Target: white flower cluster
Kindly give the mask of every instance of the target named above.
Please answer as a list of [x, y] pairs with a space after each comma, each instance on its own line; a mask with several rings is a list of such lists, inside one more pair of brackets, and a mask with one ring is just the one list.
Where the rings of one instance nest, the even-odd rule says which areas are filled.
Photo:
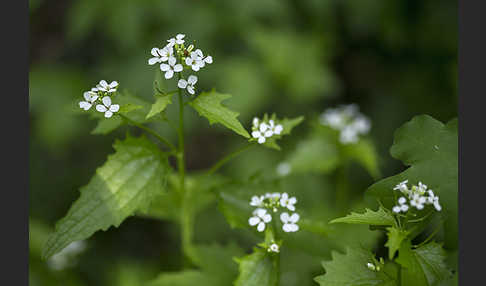
[[78, 103], [80, 108], [86, 111], [90, 109], [94, 105], [97, 103], [96, 107], [96, 111], [104, 113], [105, 118], [110, 118], [114, 113], [119, 111], [120, 106], [117, 104], [112, 104], [112, 100], [111, 98], [115, 93], [118, 86], [118, 82], [112, 81], [109, 85], [105, 80], [101, 80], [95, 87], [88, 91], [83, 94], [85, 100]]
[[371, 127], [371, 123], [369, 119], [358, 111], [359, 109], [356, 104], [352, 104], [348, 105], [343, 105], [336, 108], [330, 108], [320, 115], [320, 123], [323, 125], [329, 126], [332, 128], [340, 131], [340, 142], [344, 144], [355, 143], [359, 140], [359, 135], [363, 135], [368, 133]]
[[[281, 208], [290, 210], [291, 211], [295, 211], [295, 205], [297, 201], [296, 197], [291, 197], [286, 193], [281, 194], [279, 193], [266, 193], [265, 195], [252, 197], [250, 203], [251, 206], [258, 207], [253, 212], [253, 216], [249, 218], [249, 224], [252, 226], [257, 226], [257, 230], [260, 232], [264, 232], [266, 224], [272, 221], [272, 217], [271, 212], [275, 213]], [[299, 226], [295, 223], [299, 222], [300, 217], [296, 212], [290, 215], [287, 211], [280, 214], [280, 219], [283, 224], [282, 227], [283, 231], [288, 232], [295, 232], [299, 230]]]
[[[441, 211], [441, 206], [439, 203], [439, 197], [435, 195], [433, 191], [427, 188], [427, 186], [421, 182], [418, 183], [418, 185], [413, 185], [410, 190], [407, 185], [408, 179], [396, 185], [393, 190], [398, 190], [407, 197], [401, 196], [398, 200], [398, 204], [393, 207], [393, 212], [398, 213], [403, 212], [403, 213], [407, 212], [409, 208], [409, 204], [419, 210], [421, 210], [427, 205], [433, 205], [437, 211]], [[407, 199], [408, 197], [408, 205], [407, 203]]]
[[267, 139], [268, 138], [272, 137], [274, 135], [280, 135], [283, 130], [283, 126], [280, 124], [275, 124], [275, 121], [271, 119], [267, 121], [265, 120], [259, 120], [256, 116], [253, 120], [252, 132], [251, 134], [253, 138], [257, 139], [258, 143], [261, 144], [265, 143]]
[[[202, 51], [199, 49], [193, 50], [195, 45], [190, 45], [186, 48], [184, 44], [185, 42], [185, 34], [179, 34], [174, 38], [167, 40], [168, 43], [162, 48], [153, 47], [151, 51], [153, 57], [148, 60], [148, 65], [160, 64], [161, 71], [165, 72], [165, 78], [170, 79], [175, 75], [173, 74], [183, 72], [184, 68], [191, 69], [196, 72], [203, 68], [206, 64], [210, 64], [214, 61], [211, 56], [204, 56]], [[197, 76], [191, 75], [186, 79], [181, 78], [178, 82], [178, 87], [182, 89], [186, 89], [189, 94], [195, 94], [194, 86], [197, 81]]]

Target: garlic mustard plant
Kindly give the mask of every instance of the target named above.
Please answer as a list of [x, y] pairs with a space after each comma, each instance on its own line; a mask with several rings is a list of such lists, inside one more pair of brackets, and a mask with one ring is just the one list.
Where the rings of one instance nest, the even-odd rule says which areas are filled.
[[[83, 113], [92, 115], [99, 122], [94, 133], [105, 134], [126, 125], [137, 127], [148, 135], [134, 137], [128, 133], [123, 140], [116, 140], [113, 146], [115, 151], [97, 171], [92, 180], [80, 190], [81, 196], [71, 207], [66, 216], [57, 223], [54, 232], [47, 240], [42, 256], [46, 259], [53, 257], [52, 264], [56, 267], [64, 262], [62, 251], [68, 252], [98, 231], [107, 229], [111, 226], [119, 226], [128, 216], [141, 215], [172, 220], [180, 226], [182, 256], [188, 266], [199, 263], [198, 251], [201, 246], [194, 242], [195, 222], [197, 216], [212, 202], [222, 203], [215, 194], [220, 195], [224, 189], [219, 181], [237, 180], [215, 173], [234, 157], [250, 148], [264, 147], [280, 149], [275, 140], [290, 134], [293, 128], [302, 122], [303, 117], [278, 119], [275, 114], [254, 120], [254, 128], [248, 131], [237, 118], [239, 114], [225, 106], [221, 101], [231, 98], [229, 94], [196, 89], [196, 83], [204, 79], [203, 71], [213, 64], [213, 58], [198, 47], [195, 41], [190, 42], [184, 33], [177, 35], [152, 48], [145, 63], [155, 71], [155, 78], [153, 82], [154, 100], [151, 104], [126, 90], [118, 92], [119, 82], [102, 80], [92, 88], [82, 94], [82, 99], [77, 102]], [[184, 111], [190, 107], [211, 124], [220, 124], [243, 138], [243, 146], [218, 160], [202, 173], [187, 171], [185, 142]], [[297, 199], [285, 193], [274, 192], [252, 197], [249, 205], [255, 208], [248, 219], [246, 212], [241, 217], [245, 227], [265, 234], [265, 242], [259, 245], [261, 252], [275, 260], [279, 257], [282, 241], [278, 239], [279, 232], [294, 232], [298, 230], [299, 215], [281, 211], [295, 211]], [[169, 127], [177, 133], [177, 145], [171, 142], [148, 125], [162, 123], [161, 128]], [[177, 97], [178, 121], [166, 115], [166, 109], [171, 108], [175, 93]], [[170, 197], [171, 204], [159, 204], [157, 200], [163, 201]], [[255, 131], [261, 132], [257, 137]]]

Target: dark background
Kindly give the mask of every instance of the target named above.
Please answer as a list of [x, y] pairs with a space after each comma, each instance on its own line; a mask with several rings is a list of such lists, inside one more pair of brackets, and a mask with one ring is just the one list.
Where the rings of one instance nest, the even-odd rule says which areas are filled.
[[[389, 176], [403, 169], [402, 164], [388, 156], [394, 130], [414, 115], [426, 113], [444, 122], [457, 116], [457, 5], [455, 1], [412, 0], [390, 1], [287, 0], [205, 1], [155, 1], [105, 0], [64, 1], [30, 0], [30, 70], [29, 74], [30, 150], [29, 161], [30, 285], [139, 285], [137, 281], [150, 279], [163, 270], [177, 270], [179, 266], [179, 232], [172, 223], [138, 218], [129, 218], [117, 229], [97, 233], [88, 240], [88, 249], [83, 253], [77, 266], [63, 271], [55, 271], [39, 260], [39, 248], [57, 220], [64, 216], [70, 205], [79, 195], [78, 188], [86, 183], [112, 150], [113, 139], [124, 137], [126, 127], [104, 136], [89, 134], [97, 123], [74, 111], [83, 92], [102, 79], [120, 81], [120, 90], [125, 88], [142, 97], [152, 101], [153, 68], [146, 64], [152, 47], [162, 45], [166, 39], [180, 32], [196, 42], [204, 52], [213, 56], [214, 63], [200, 72], [198, 85], [200, 90], [215, 89], [234, 96], [226, 104], [241, 113], [240, 119], [245, 126], [249, 126], [252, 118], [266, 112], [275, 112], [282, 116], [316, 116], [327, 108], [344, 103], [358, 103], [361, 111], [372, 119], [371, 136], [378, 151], [382, 176]], [[206, 120], [188, 111], [187, 118], [187, 166], [191, 171], [207, 168], [223, 154], [241, 144], [241, 139], [219, 127], [209, 128]], [[223, 170], [228, 175], [245, 177], [257, 167], [272, 167], [306, 133], [304, 124], [281, 145], [285, 148], [281, 153], [270, 150], [250, 151], [244, 157], [234, 161]], [[361, 190], [374, 181], [366, 177], [354, 182]], [[154, 126], [171, 139], [176, 139], [161, 126]]]

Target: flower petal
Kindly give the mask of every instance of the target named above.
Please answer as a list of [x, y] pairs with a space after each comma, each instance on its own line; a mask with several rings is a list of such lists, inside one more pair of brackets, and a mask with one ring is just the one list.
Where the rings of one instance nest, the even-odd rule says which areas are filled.
[[265, 143], [266, 139], [265, 137], [259, 137], [258, 139], [258, 143], [261, 144]]
[[114, 114], [110, 111], [108, 110], [106, 111], [104, 116], [107, 118], [109, 118]]
[[286, 232], [290, 232], [292, 231], [291, 224], [289, 224], [285, 223], [282, 227], [283, 231]]
[[167, 72], [166, 70], [165, 77], [167, 79], [168, 79], [172, 78], [174, 73], [173, 70], [168, 70]]
[[108, 96], [106, 96], [102, 98], [102, 101], [105, 106], [108, 107], [110, 106], [112, 102], [110, 97]]
[[121, 107], [117, 104], [114, 104], [110, 106], [109, 109], [111, 112], [118, 112], [120, 108]]
[[253, 138], [257, 138], [261, 137], [261, 133], [258, 131], [253, 131], [251, 134]]
[[185, 79], [180, 79], [178, 82], [178, 87], [182, 89], [185, 89], [187, 87], [188, 83]]
[[170, 66], [174, 66], [176, 63], [176, 58], [174, 57], [170, 57], [168, 60], [168, 62]]
[[208, 56], [204, 59], [204, 63], [205, 61], [206, 63], [211, 64], [213, 61], [212, 56]]
[[299, 214], [295, 213], [291, 215], [289, 219], [290, 221], [294, 223], [298, 222], [300, 218]]
[[188, 85], [190, 86], [187, 86], [187, 90], [190, 94], [194, 95], [195, 93], [194, 87], [192, 85]]
[[180, 64], [178, 64], [174, 66], [174, 71], [177, 72], [181, 72], [183, 70], [183, 66]]
[[265, 228], [265, 224], [264, 222], [260, 222], [257, 227], [257, 229], [259, 232], [263, 232]]
[[249, 222], [250, 225], [252, 226], [257, 225], [260, 221], [261, 220], [257, 217], [250, 217]]
[[283, 223], [285, 223], [289, 222], [289, 218], [290, 218], [288, 213], [287, 212], [283, 212], [282, 214], [281, 212], [280, 218]]
[[108, 109], [103, 105], [99, 104], [97, 105], [96, 106], [96, 110], [100, 112], [106, 112]]
[[155, 47], [151, 49], [151, 53], [154, 57], [158, 57], [159, 55], [159, 49]]
[[160, 65], [160, 67], [161, 71], [167, 72], [166, 71], [170, 70], [170, 66], [167, 64], [164, 63]]
[[101, 80], [99, 83], [100, 86], [106, 89], [108, 86], [107, 82], [105, 80]]
[[198, 79], [197, 76], [193, 75], [190, 75], [188, 78], [188, 82], [192, 85], [196, 84]]

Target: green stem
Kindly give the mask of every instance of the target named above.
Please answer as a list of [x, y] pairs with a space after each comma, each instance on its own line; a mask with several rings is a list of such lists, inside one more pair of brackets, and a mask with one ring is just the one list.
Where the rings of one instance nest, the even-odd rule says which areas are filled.
[[175, 146], [151, 129], [146, 127], [140, 123], [134, 121], [122, 114], [118, 114], [119, 116], [125, 120], [130, 124], [135, 126], [143, 130], [152, 135], [158, 139], [163, 143], [167, 145], [171, 150], [173, 152], [177, 151], [176, 150]]
[[337, 171], [336, 193], [336, 205], [339, 211], [344, 211], [346, 207], [348, 202], [349, 190], [347, 180], [348, 167], [348, 163], [344, 163]]
[[207, 173], [207, 175], [210, 175], [217, 171], [220, 168], [226, 163], [233, 158], [244, 151], [255, 145], [250, 143], [241, 147], [229, 154], [224, 157], [217, 162], [211, 167]]
[[398, 265], [397, 280], [397, 286], [401, 286], [402, 280], [401, 282], [402, 278], [401, 276], [402, 268], [402, 267], [399, 263]]
[[[179, 107], [179, 124], [178, 135], [179, 139], [178, 154], [177, 159], [178, 157], [178, 168], [180, 179], [180, 187], [183, 194], [184, 192], [185, 187], [184, 184], [185, 180], [185, 176], [184, 147], [184, 109], [183, 96], [181, 90], [182, 89], [178, 89]], [[181, 77], [180, 73], [179, 72], [178, 75], [180, 81]]]
[[435, 229], [424, 241], [419, 244], [415, 246], [417, 248], [425, 244], [431, 240], [437, 233], [440, 229], [441, 228], [441, 224], [439, 224]]

